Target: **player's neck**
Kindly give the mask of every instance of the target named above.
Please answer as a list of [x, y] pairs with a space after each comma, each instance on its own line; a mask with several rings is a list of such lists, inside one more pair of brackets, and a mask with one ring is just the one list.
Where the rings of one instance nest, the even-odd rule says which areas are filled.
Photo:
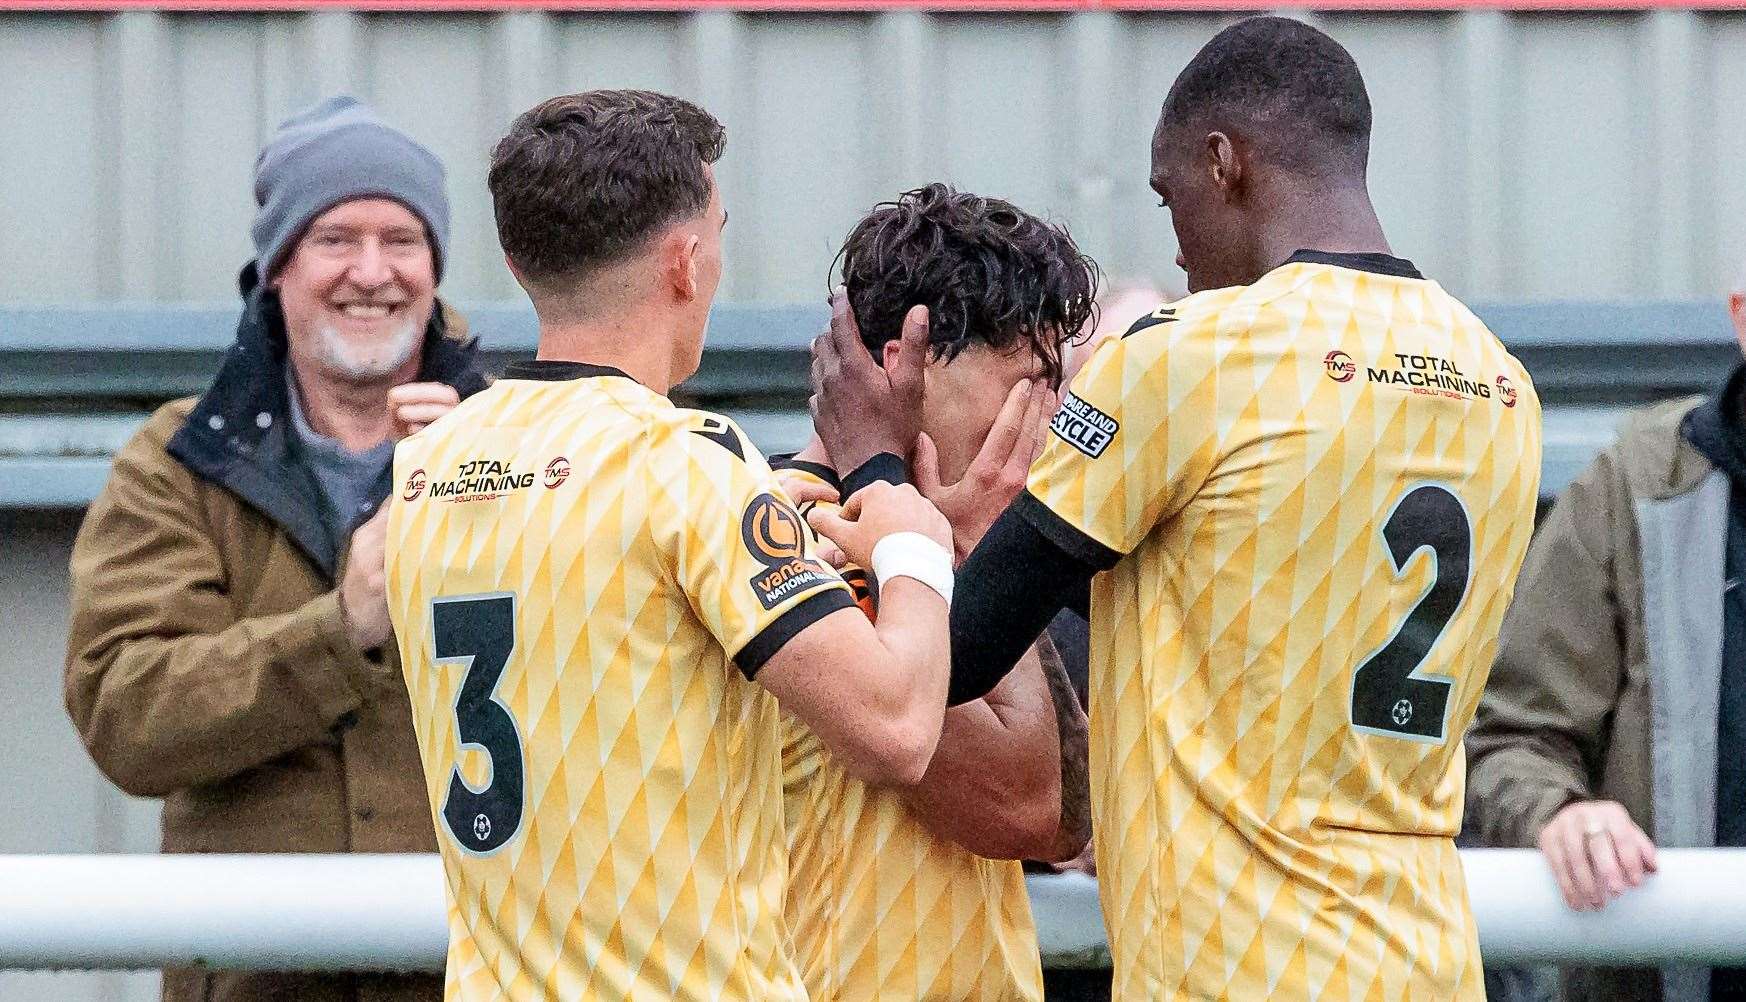
[[542, 323], [536, 356], [539, 360], [580, 362], [616, 368], [650, 390], [666, 396], [673, 383], [674, 345], [678, 335], [662, 336], [661, 325], [652, 318], [625, 316], [586, 321]]
[[1393, 254], [1365, 187], [1355, 186], [1316, 193], [1313, 198], [1298, 200], [1299, 210], [1282, 212], [1259, 224], [1257, 244], [1259, 274], [1280, 266], [1297, 250], [1312, 250], [1341, 254]]

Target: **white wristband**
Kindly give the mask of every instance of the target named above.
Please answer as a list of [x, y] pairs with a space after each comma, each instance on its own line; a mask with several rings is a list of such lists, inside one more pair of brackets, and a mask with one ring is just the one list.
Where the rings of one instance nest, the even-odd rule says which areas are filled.
[[877, 582], [888, 582], [899, 576], [907, 576], [933, 589], [950, 605], [953, 592], [954, 576], [951, 552], [932, 539], [918, 532], [905, 531], [886, 535], [875, 544], [871, 556], [872, 571]]

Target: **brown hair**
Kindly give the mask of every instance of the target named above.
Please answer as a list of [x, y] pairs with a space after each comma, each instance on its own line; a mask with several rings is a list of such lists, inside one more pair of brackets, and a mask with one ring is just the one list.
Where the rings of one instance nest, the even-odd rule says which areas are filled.
[[725, 129], [713, 116], [691, 102], [647, 90], [597, 90], [549, 99], [519, 116], [493, 150], [488, 178], [500, 242], [508, 258], [525, 279], [540, 284], [577, 277], [637, 251], [667, 226], [705, 211], [712, 187], [704, 166], [718, 161], [725, 148]]
[[929, 307], [931, 349], [935, 358], [953, 359], [974, 341], [1005, 351], [1026, 343], [1042, 363], [1043, 375], [1055, 386], [1062, 380], [1061, 346], [1079, 337], [1096, 316], [1094, 298], [1099, 280], [1099, 266], [1079, 249], [1067, 230], [1026, 213], [1005, 200], [960, 192], [942, 183], [934, 183], [879, 204], [849, 233], [838, 255], [842, 278], [865, 345], [878, 358], [885, 343], [899, 337], [906, 312], [917, 303]]

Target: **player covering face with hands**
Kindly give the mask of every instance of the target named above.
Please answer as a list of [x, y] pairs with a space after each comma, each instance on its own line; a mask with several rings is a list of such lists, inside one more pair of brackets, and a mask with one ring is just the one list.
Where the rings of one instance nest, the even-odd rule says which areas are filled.
[[[1089, 836], [1084, 715], [1058, 656], [1046, 641], [1024, 655], [1016, 669], [986, 696], [949, 711], [933, 758], [921, 782], [908, 789], [883, 788], [851, 777], [801, 721], [785, 719], [784, 796], [791, 865], [786, 917], [810, 997], [816, 1000], [1041, 1000], [1043, 982], [1020, 858], [1059, 860], [1076, 856]], [[878, 205], [852, 230], [839, 257], [844, 285], [833, 298], [833, 327], [858, 340], [895, 370], [918, 341], [923, 416], [916, 458], [917, 482], [954, 524], [954, 537], [972, 540], [1021, 487], [1056, 398], [1064, 346], [1082, 334], [1092, 318], [1097, 269], [1065, 232], [1005, 202], [933, 184]], [[841, 513], [834, 509], [842, 487], [816, 439], [797, 455], [771, 460], [810, 521], [824, 536], [852, 534], [872, 485], [850, 495]], [[869, 616], [883, 614], [862, 560], [842, 566]]]

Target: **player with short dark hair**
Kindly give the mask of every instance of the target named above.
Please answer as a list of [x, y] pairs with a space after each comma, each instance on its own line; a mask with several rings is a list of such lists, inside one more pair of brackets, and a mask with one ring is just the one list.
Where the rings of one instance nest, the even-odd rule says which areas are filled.
[[512, 365], [501, 380], [399, 445], [387, 540], [387, 587], [447, 877], [450, 935], [446, 977], [450, 1000], [637, 999], [756, 1002], [806, 999], [781, 918], [786, 870], [777, 703], [805, 723], [857, 779], [900, 787], [921, 779], [939, 735], [945, 700], [947, 600], [951, 592], [950, 526], [913, 488], [881, 486], [853, 500], [844, 518], [821, 516], [848, 555], [882, 575], [882, 618], [871, 625], [840, 576], [814, 558], [808, 534], [769, 467], [727, 418], [673, 406], [665, 394], [696, 368], [721, 267], [723, 209], [711, 166], [724, 147], [721, 125], [692, 103], [643, 91], [600, 91], [551, 100], [520, 116], [494, 152], [490, 178], [502, 244], [540, 319], [538, 361]]
[[1245, 124], [1246, 138], [1269, 163], [1308, 175], [1349, 180], [1365, 176], [1372, 123], [1372, 107], [1360, 72], [1350, 54], [1329, 36], [1305, 24], [1285, 18], [1252, 18], [1214, 37], [1183, 69], [1167, 94], [1160, 120], [1178, 129], [1214, 121]]
[[1185, 67], [1167, 94], [1153, 137], [1151, 185], [1171, 211], [1190, 292], [1250, 283], [1300, 248], [1341, 250], [1336, 244], [1381, 248], [1388, 246], [1366, 189], [1372, 111], [1363, 79], [1353, 59], [1335, 40], [1310, 26], [1286, 18], [1262, 17], [1246, 20], [1217, 35]]
[[[1044, 640], [987, 696], [949, 711], [934, 758], [921, 782], [907, 792], [870, 785], [848, 775], [807, 727], [792, 718], [785, 719], [784, 786], [791, 866], [786, 916], [809, 993], [814, 1002], [1041, 1000], [1044, 985], [1020, 858], [1063, 860], [1079, 855], [1090, 835], [1085, 719], [1058, 653]], [[1061, 377], [1062, 347], [1087, 332], [1099, 272], [1067, 232], [1006, 202], [931, 184], [876, 206], [848, 235], [838, 259], [852, 310], [864, 343], [879, 356], [895, 358], [904, 324], [918, 319], [928, 332], [922, 426], [928, 439], [919, 480], [948, 516], [980, 526], [1023, 486], [1024, 471], [1040, 445]], [[771, 460], [783, 475], [840, 487], [817, 440], [795, 457]], [[876, 609], [863, 570], [844, 568], [870, 616]]]
[[[1115, 999], [1482, 999], [1480, 956], [1453, 837], [1461, 825], [1462, 735], [1474, 714], [1533, 525], [1540, 466], [1539, 404], [1524, 369], [1468, 309], [1391, 250], [1366, 193], [1363, 79], [1338, 43], [1307, 25], [1267, 16], [1243, 21], [1216, 36], [1178, 77], [1153, 135], [1151, 184], [1172, 211], [1193, 296], [1157, 310], [1099, 348], [1074, 381], [1028, 484], [963, 563], [951, 615], [953, 703], [975, 698], [1000, 680], [1061, 606], [1089, 604], [1093, 631], [1091, 756], [1100, 894], [1113, 955]], [[856, 340], [836, 332], [815, 344], [816, 423], [834, 461], [860, 478], [895, 470], [917, 431], [916, 371], [879, 371]]]
[[573, 295], [571, 279], [632, 254], [671, 221], [698, 216], [708, 208], [714, 186], [710, 167], [725, 153], [726, 133], [722, 124], [696, 104], [651, 91], [599, 90], [551, 98], [527, 112], [494, 148], [488, 178], [501, 245], [521, 281], [535, 285], [545, 302], [567, 302]]

